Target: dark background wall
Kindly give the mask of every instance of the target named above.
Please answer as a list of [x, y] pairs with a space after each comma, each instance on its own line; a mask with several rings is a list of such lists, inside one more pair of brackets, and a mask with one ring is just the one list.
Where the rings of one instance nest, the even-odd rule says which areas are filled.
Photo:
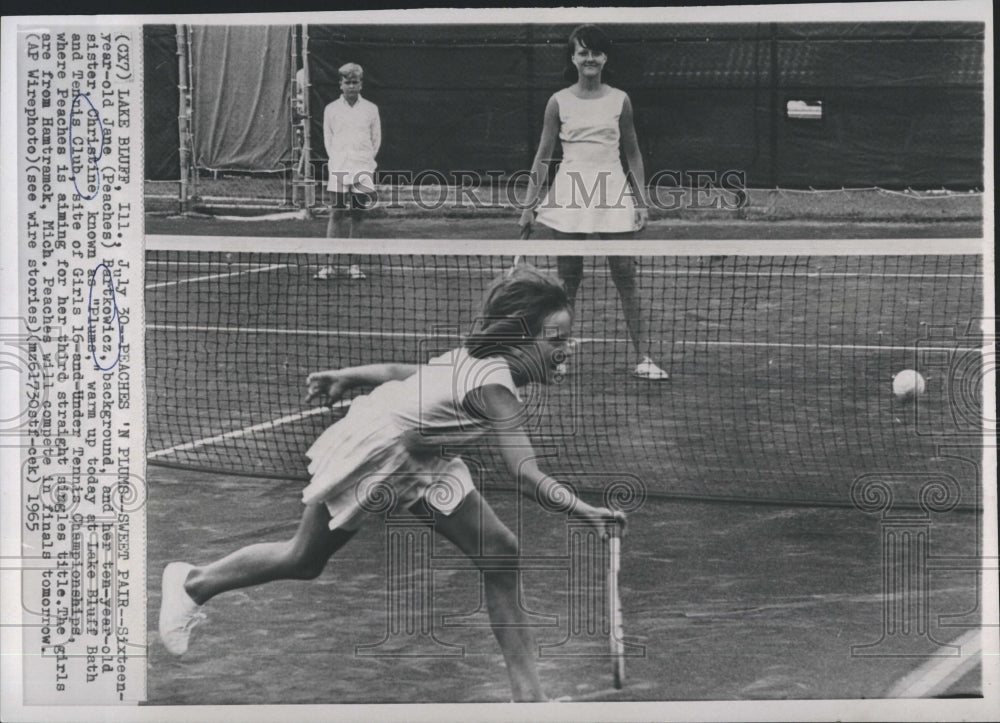
[[[745, 171], [750, 187], [897, 187], [974, 189], [983, 187], [984, 25], [977, 23], [774, 24], [604, 25], [615, 44], [608, 67], [616, 71], [610, 82], [630, 93], [648, 177], [657, 171]], [[339, 94], [336, 69], [345, 62], [359, 62], [365, 69], [365, 96], [381, 108], [384, 142], [377, 161], [382, 171], [502, 171], [508, 174], [531, 166], [547, 97], [565, 85], [566, 40], [572, 25], [514, 25], [400, 26], [385, 25], [309, 26], [308, 31], [314, 149], [322, 157], [322, 108]], [[176, 58], [173, 26], [146, 27], [146, 145], [148, 178], [176, 178]], [[822, 121], [786, 119], [787, 100], [823, 101]]]
[[144, 43], [144, 146], [145, 178], [152, 180], [179, 179], [179, 142], [178, 117], [179, 112], [178, 65], [175, 25], [147, 25], [143, 27]]

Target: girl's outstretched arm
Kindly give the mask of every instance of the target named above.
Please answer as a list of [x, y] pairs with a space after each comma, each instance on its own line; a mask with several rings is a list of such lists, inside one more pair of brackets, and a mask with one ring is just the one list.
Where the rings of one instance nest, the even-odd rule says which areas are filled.
[[638, 229], [644, 227], [648, 218], [649, 200], [645, 183], [645, 169], [635, 130], [633, 110], [630, 100], [626, 94], [619, 122], [622, 149], [628, 166], [628, 179], [633, 191], [639, 217]]
[[464, 402], [467, 411], [492, 424], [497, 445], [509, 471], [518, 481], [526, 483], [519, 487], [523, 493], [550, 508], [567, 509], [570, 514], [602, 527], [613, 518], [623, 525], [625, 520], [623, 513], [604, 508], [593, 507], [576, 496], [572, 489], [539, 469], [531, 442], [521, 425], [524, 413], [523, 406], [505, 386], [489, 383], [469, 394]]
[[520, 219], [519, 224], [522, 228], [526, 226], [530, 227], [534, 220], [534, 209], [540, 201], [549, 170], [549, 163], [552, 158], [560, 124], [558, 102], [553, 95], [549, 100], [546, 107], [543, 120], [543, 126], [539, 145], [532, 166], [525, 198], [525, 206]]
[[305, 402], [319, 401], [325, 404], [332, 404], [339, 400], [347, 390], [360, 386], [375, 386], [392, 380], [405, 380], [417, 372], [418, 365], [410, 364], [386, 363], [366, 365], [311, 373], [307, 379], [308, 393]]

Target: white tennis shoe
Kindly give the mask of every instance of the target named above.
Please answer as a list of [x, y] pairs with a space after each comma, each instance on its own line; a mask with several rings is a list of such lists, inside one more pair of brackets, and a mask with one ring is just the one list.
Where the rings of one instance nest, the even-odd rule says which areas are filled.
[[669, 380], [669, 374], [655, 363], [650, 357], [646, 356], [635, 368], [633, 372], [634, 376], [643, 379], [655, 381], [664, 381]]
[[184, 585], [189, 573], [194, 566], [187, 563], [175, 562], [167, 565], [163, 571], [161, 590], [161, 605], [159, 619], [159, 635], [168, 652], [174, 655], [182, 655], [187, 651], [192, 630], [195, 626], [207, 617], [201, 610], [201, 606], [196, 603], [185, 590]]
[[364, 273], [357, 264], [354, 264], [349, 267], [348, 275], [351, 280], [363, 280], [367, 278]]

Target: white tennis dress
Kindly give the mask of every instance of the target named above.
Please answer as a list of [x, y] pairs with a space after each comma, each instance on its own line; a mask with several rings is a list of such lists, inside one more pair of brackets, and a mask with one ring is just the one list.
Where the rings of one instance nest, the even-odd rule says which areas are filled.
[[627, 95], [624, 91], [609, 86], [608, 91], [602, 98], [580, 99], [568, 87], [554, 94], [559, 109], [560, 125], [559, 137], [562, 145], [563, 157], [546, 197], [538, 207], [536, 221], [558, 231], [568, 233], [622, 233], [636, 230], [635, 204], [620, 159], [620, 118]]
[[323, 432], [307, 452], [311, 481], [303, 493], [303, 503], [325, 502], [331, 516], [330, 529], [360, 527], [365, 512], [382, 513], [397, 501], [407, 506], [423, 498], [432, 508], [450, 515], [474, 487], [468, 467], [458, 456], [444, 456], [442, 448], [467, 443], [487, 433], [489, 427], [467, 414], [461, 406], [468, 392], [488, 384], [500, 384], [518, 395], [507, 361], [501, 357], [472, 358], [463, 347], [434, 358], [406, 380], [383, 383], [368, 395], [354, 399], [346, 416]]

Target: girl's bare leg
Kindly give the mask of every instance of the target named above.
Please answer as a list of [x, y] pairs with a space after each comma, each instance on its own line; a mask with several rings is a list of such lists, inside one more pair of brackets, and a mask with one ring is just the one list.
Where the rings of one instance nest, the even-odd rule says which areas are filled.
[[244, 547], [209, 565], [192, 568], [184, 585], [187, 594], [199, 605], [223, 592], [281, 579], [313, 579], [321, 573], [330, 557], [353, 537], [357, 530], [330, 530], [328, 526], [330, 518], [326, 505], [319, 503], [306, 506], [294, 537], [286, 541], [257, 543]]
[[326, 234], [327, 238], [351, 238], [353, 235], [353, 225], [351, 211], [335, 207], [331, 209]]
[[642, 298], [636, 283], [635, 262], [632, 257], [608, 257], [608, 264], [622, 304], [624, 316], [629, 334], [636, 352], [641, 356], [649, 356], [651, 351], [644, 315]]
[[[583, 257], [557, 257], [557, 270], [559, 277], [563, 282], [566, 289], [568, 299], [571, 307], [575, 305], [575, 298], [583, 276]], [[554, 238], [561, 240], [581, 240], [585, 238], [586, 234], [575, 234], [553, 231]]]
[[350, 212], [350, 220], [351, 226], [349, 238], [359, 238], [362, 236], [361, 232], [361, 228], [366, 215], [366, 211], [358, 209], [352, 209]]
[[[531, 628], [526, 627], [527, 616], [520, 603], [521, 598], [520, 577], [517, 563], [518, 543], [516, 538], [477, 491], [472, 491], [451, 516], [437, 515], [435, 529], [453, 543], [483, 571], [489, 616], [494, 634], [502, 650], [509, 675], [514, 701], [538, 701], [545, 700], [537, 669], [535, 640]], [[502, 557], [500, 561], [487, 559], [491, 557]]]

